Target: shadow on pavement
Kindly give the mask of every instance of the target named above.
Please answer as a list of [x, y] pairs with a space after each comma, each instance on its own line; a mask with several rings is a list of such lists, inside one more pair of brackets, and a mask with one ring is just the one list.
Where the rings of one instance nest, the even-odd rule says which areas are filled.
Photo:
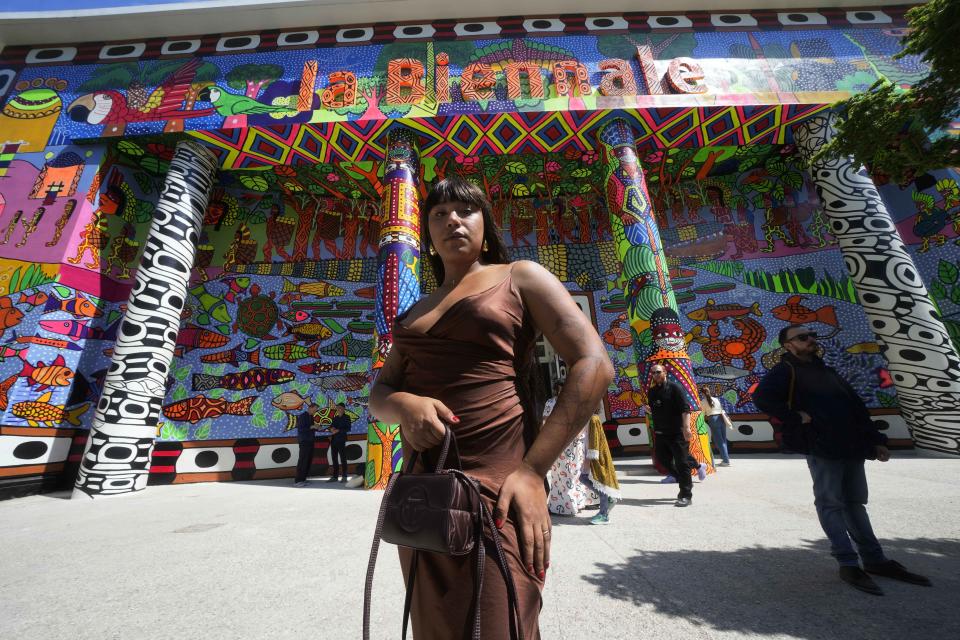
[[[932, 579], [934, 588], [919, 587], [883, 578], [875, 578], [887, 595], [878, 597], [856, 591], [838, 579], [836, 564], [829, 555], [826, 541], [804, 541], [804, 548], [749, 547], [730, 551], [642, 551], [618, 565], [596, 564], [596, 572], [584, 574], [583, 579], [596, 586], [601, 595], [645, 608], [652, 607], [657, 614], [683, 619], [694, 624], [752, 635], [787, 634], [793, 637], [820, 640], [831, 638], [960, 638], [960, 618], [955, 614], [960, 604], [960, 580], [957, 576], [960, 554], [960, 539], [918, 539], [881, 539], [887, 556]], [[675, 532], [685, 536], [695, 545], [696, 532]]]

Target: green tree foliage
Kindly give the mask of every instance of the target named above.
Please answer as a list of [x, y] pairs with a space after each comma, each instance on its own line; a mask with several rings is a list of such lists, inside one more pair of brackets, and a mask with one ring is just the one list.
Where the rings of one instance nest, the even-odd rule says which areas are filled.
[[901, 86], [882, 76], [869, 90], [837, 104], [841, 118], [836, 137], [818, 153], [818, 158], [850, 155], [859, 163], [867, 164], [872, 171], [889, 175], [898, 182], [906, 182], [914, 176], [935, 169], [957, 165], [960, 160], [960, 140], [944, 134], [943, 129], [960, 114], [960, 23], [960, 3], [955, 0], [932, 0], [909, 10], [906, 15], [912, 29], [903, 40], [903, 50], [894, 57], [899, 58], [909, 55], [919, 56], [930, 68], [930, 74], [910, 87]]
[[284, 71], [280, 66], [271, 64], [244, 64], [234, 68], [225, 76], [228, 86], [236, 90], [244, 91], [247, 97], [256, 98], [262, 90], [282, 76]]

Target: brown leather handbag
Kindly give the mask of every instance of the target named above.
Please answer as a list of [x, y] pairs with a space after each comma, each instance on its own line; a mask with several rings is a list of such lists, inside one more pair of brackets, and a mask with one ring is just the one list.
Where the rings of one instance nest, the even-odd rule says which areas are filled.
[[484, 523], [491, 533], [489, 542], [506, 584], [511, 625], [511, 638], [523, 640], [523, 633], [519, 623], [519, 608], [512, 575], [503, 553], [498, 532], [491, 515], [481, 499], [479, 482], [459, 470], [444, 468], [451, 445], [456, 453], [455, 439], [449, 427], [446, 431], [435, 471], [426, 473], [412, 473], [418, 452], [410, 455], [403, 470], [392, 474], [382, 501], [368, 563], [364, 594], [363, 639], [369, 640], [370, 610], [374, 570], [381, 540], [412, 549], [413, 554], [408, 574], [403, 616], [402, 638], [405, 639], [420, 550], [457, 556], [476, 552], [477, 557], [475, 573], [473, 639], [480, 640], [480, 595], [482, 591], [486, 546], [484, 538]]

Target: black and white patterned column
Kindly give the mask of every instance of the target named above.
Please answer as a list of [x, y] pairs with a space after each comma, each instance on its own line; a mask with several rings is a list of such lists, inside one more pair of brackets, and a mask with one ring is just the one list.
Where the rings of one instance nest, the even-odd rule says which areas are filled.
[[[810, 169], [833, 234], [837, 239], [860, 301], [885, 356], [897, 391], [902, 413], [917, 447], [960, 456], [960, 361], [937, 311], [931, 301], [923, 281], [869, 175], [849, 157], [813, 162]], [[810, 159], [832, 136], [834, 115], [813, 117], [796, 128], [795, 137], [802, 155]]]
[[168, 375], [178, 333], [190, 275], [194, 262], [200, 229], [217, 169], [216, 159], [206, 149], [194, 142], [178, 142], [153, 219], [142, 258], [120, 327], [112, 358], [82, 460], [73, 496], [97, 497], [124, 494], [144, 489], [147, 485], [151, 456]]

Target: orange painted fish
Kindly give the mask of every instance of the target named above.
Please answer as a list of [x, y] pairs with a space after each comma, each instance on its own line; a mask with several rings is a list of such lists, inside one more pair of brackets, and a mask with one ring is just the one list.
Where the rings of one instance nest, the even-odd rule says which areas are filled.
[[0, 298], [0, 330], [4, 330], [19, 325], [24, 316], [23, 312], [13, 306], [10, 297]]
[[69, 386], [74, 376], [74, 372], [67, 367], [63, 355], [59, 354], [54, 361], [47, 365], [40, 361], [35, 365], [31, 365], [28, 361], [23, 360], [23, 368], [19, 376], [27, 378], [30, 385], [39, 385], [38, 390], [45, 390], [52, 386]]
[[626, 314], [620, 314], [610, 325], [607, 331], [604, 332], [602, 337], [604, 341], [612, 346], [616, 349], [620, 349], [632, 345], [632, 337], [629, 330], [622, 327], [622, 323], [626, 321]]
[[49, 346], [57, 349], [61, 349], [81, 351], [82, 347], [72, 342], [64, 340], [50, 338], [46, 338], [39, 336], [15, 336], [14, 340], [18, 343], [33, 344], [44, 346]]
[[816, 310], [811, 309], [801, 304], [803, 296], [794, 294], [787, 299], [786, 304], [773, 308], [771, 311], [775, 318], [795, 324], [805, 324], [813, 322], [820, 322], [837, 328], [838, 324], [835, 307], [826, 305]]
[[187, 325], [179, 332], [176, 344], [182, 346], [184, 351], [190, 351], [194, 349], [199, 349], [218, 348], [224, 346], [230, 341], [230, 337], [195, 325]]
[[201, 355], [200, 360], [206, 363], [231, 364], [238, 367], [239, 362], [249, 362], [255, 365], [259, 365], [260, 352], [256, 350], [248, 352], [243, 350], [239, 347], [209, 354]]
[[8, 405], [8, 394], [10, 389], [20, 376], [19, 372], [14, 374], [1, 382], [0, 383], [0, 410], [6, 410]]
[[34, 401], [27, 401], [14, 403], [11, 409], [13, 415], [26, 421], [31, 426], [47, 425], [55, 428], [65, 422], [75, 426], [81, 426], [80, 418], [90, 407], [89, 402], [69, 410], [65, 409], [63, 405], [56, 405], [49, 403], [53, 391], [47, 391]]
[[44, 307], [44, 313], [56, 311], [65, 311], [74, 315], [90, 318], [102, 316], [102, 312], [97, 305], [85, 297], [79, 295], [69, 299], [61, 299], [55, 296], [51, 296]]
[[34, 307], [42, 305], [47, 302], [48, 298], [47, 294], [40, 292], [35, 293], [29, 296], [21, 292], [18, 302], [20, 304], [29, 304]]
[[164, 416], [175, 421], [186, 421], [194, 423], [204, 419], [218, 417], [222, 415], [252, 415], [251, 406], [257, 400], [258, 396], [252, 395], [233, 402], [228, 401], [222, 398], [208, 398], [202, 394], [163, 407]]

